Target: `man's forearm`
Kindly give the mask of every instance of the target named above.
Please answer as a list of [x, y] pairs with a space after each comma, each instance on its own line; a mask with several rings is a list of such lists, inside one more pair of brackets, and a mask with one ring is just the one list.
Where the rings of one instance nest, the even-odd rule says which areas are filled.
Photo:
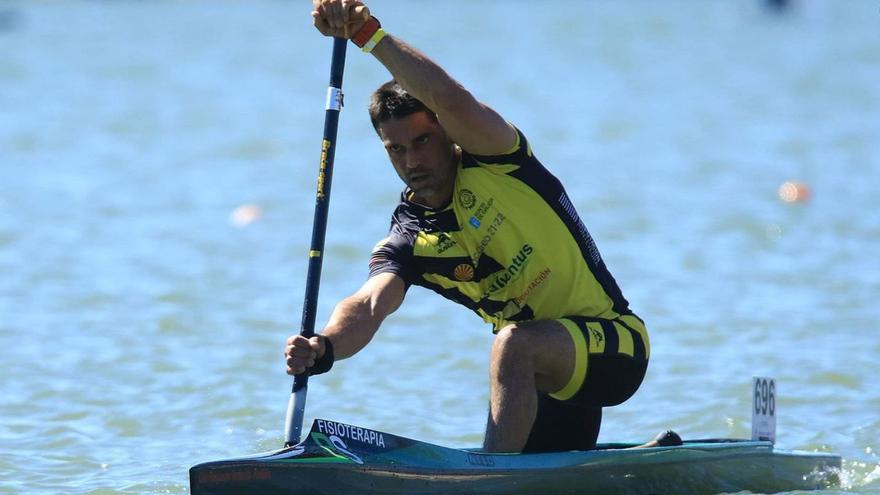
[[501, 115], [479, 101], [465, 88], [441, 67], [426, 55], [398, 38], [387, 34], [373, 48], [372, 53], [391, 73], [404, 90], [423, 103], [437, 115], [445, 131], [454, 142], [464, 150], [477, 155], [492, 155], [507, 152], [516, 142], [517, 134]]
[[345, 298], [337, 304], [327, 324], [322, 333], [332, 341], [335, 359], [341, 359], [348, 358], [355, 354], [368, 344], [379, 328], [382, 318], [374, 313], [369, 298], [365, 298], [356, 294]]
[[446, 110], [452, 107], [469, 93], [440, 66], [420, 51], [392, 35], [388, 35], [371, 51], [375, 56], [391, 73], [404, 89], [437, 113], [442, 114]]

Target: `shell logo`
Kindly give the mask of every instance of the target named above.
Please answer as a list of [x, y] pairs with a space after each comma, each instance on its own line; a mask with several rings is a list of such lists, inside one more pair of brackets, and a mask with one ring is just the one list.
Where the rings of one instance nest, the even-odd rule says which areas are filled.
[[474, 276], [474, 270], [472, 266], [468, 264], [460, 264], [455, 267], [453, 274], [457, 280], [465, 282], [472, 280]]

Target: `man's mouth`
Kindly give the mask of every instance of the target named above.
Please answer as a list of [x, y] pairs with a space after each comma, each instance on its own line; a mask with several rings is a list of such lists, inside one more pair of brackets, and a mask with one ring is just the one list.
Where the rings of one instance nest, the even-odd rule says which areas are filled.
[[409, 177], [409, 180], [410, 184], [414, 184], [419, 182], [423, 182], [425, 180], [429, 178], [428, 174], [414, 174]]

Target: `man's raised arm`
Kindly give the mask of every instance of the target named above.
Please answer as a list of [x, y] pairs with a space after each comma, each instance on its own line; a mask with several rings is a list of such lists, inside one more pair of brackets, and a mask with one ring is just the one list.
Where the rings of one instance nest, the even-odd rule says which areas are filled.
[[[404, 89], [436, 113], [444, 129], [457, 144], [470, 153], [481, 155], [499, 154], [510, 150], [516, 142], [516, 132], [496, 111], [477, 100], [472, 94], [426, 55], [393, 35], [379, 36], [371, 53], [385, 66]], [[357, 34], [364, 25], [364, 20], [352, 17], [356, 8], [364, 4], [359, 1], [327, 0], [313, 0], [315, 25], [324, 35], [351, 38]]]

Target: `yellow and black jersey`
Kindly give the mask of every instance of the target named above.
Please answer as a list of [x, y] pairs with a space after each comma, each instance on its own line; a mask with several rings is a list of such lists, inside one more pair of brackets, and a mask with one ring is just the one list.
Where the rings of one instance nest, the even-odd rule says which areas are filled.
[[476, 156], [463, 151], [456, 178], [453, 196], [446, 207], [433, 209], [410, 202], [408, 188], [402, 194], [401, 201], [393, 213], [389, 236], [377, 245], [370, 260], [370, 276], [385, 272], [397, 273], [408, 285], [423, 286], [476, 312], [497, 331], [509, 322], [539, 319], [552, 319], [575, 315], [611, 319], [631, 314], [628, 303], [603, 261], [597, 248], [559, 181], [534, 156], [524, 135], [517, 129], [518, 143], [507, 153], [496, 156]]

